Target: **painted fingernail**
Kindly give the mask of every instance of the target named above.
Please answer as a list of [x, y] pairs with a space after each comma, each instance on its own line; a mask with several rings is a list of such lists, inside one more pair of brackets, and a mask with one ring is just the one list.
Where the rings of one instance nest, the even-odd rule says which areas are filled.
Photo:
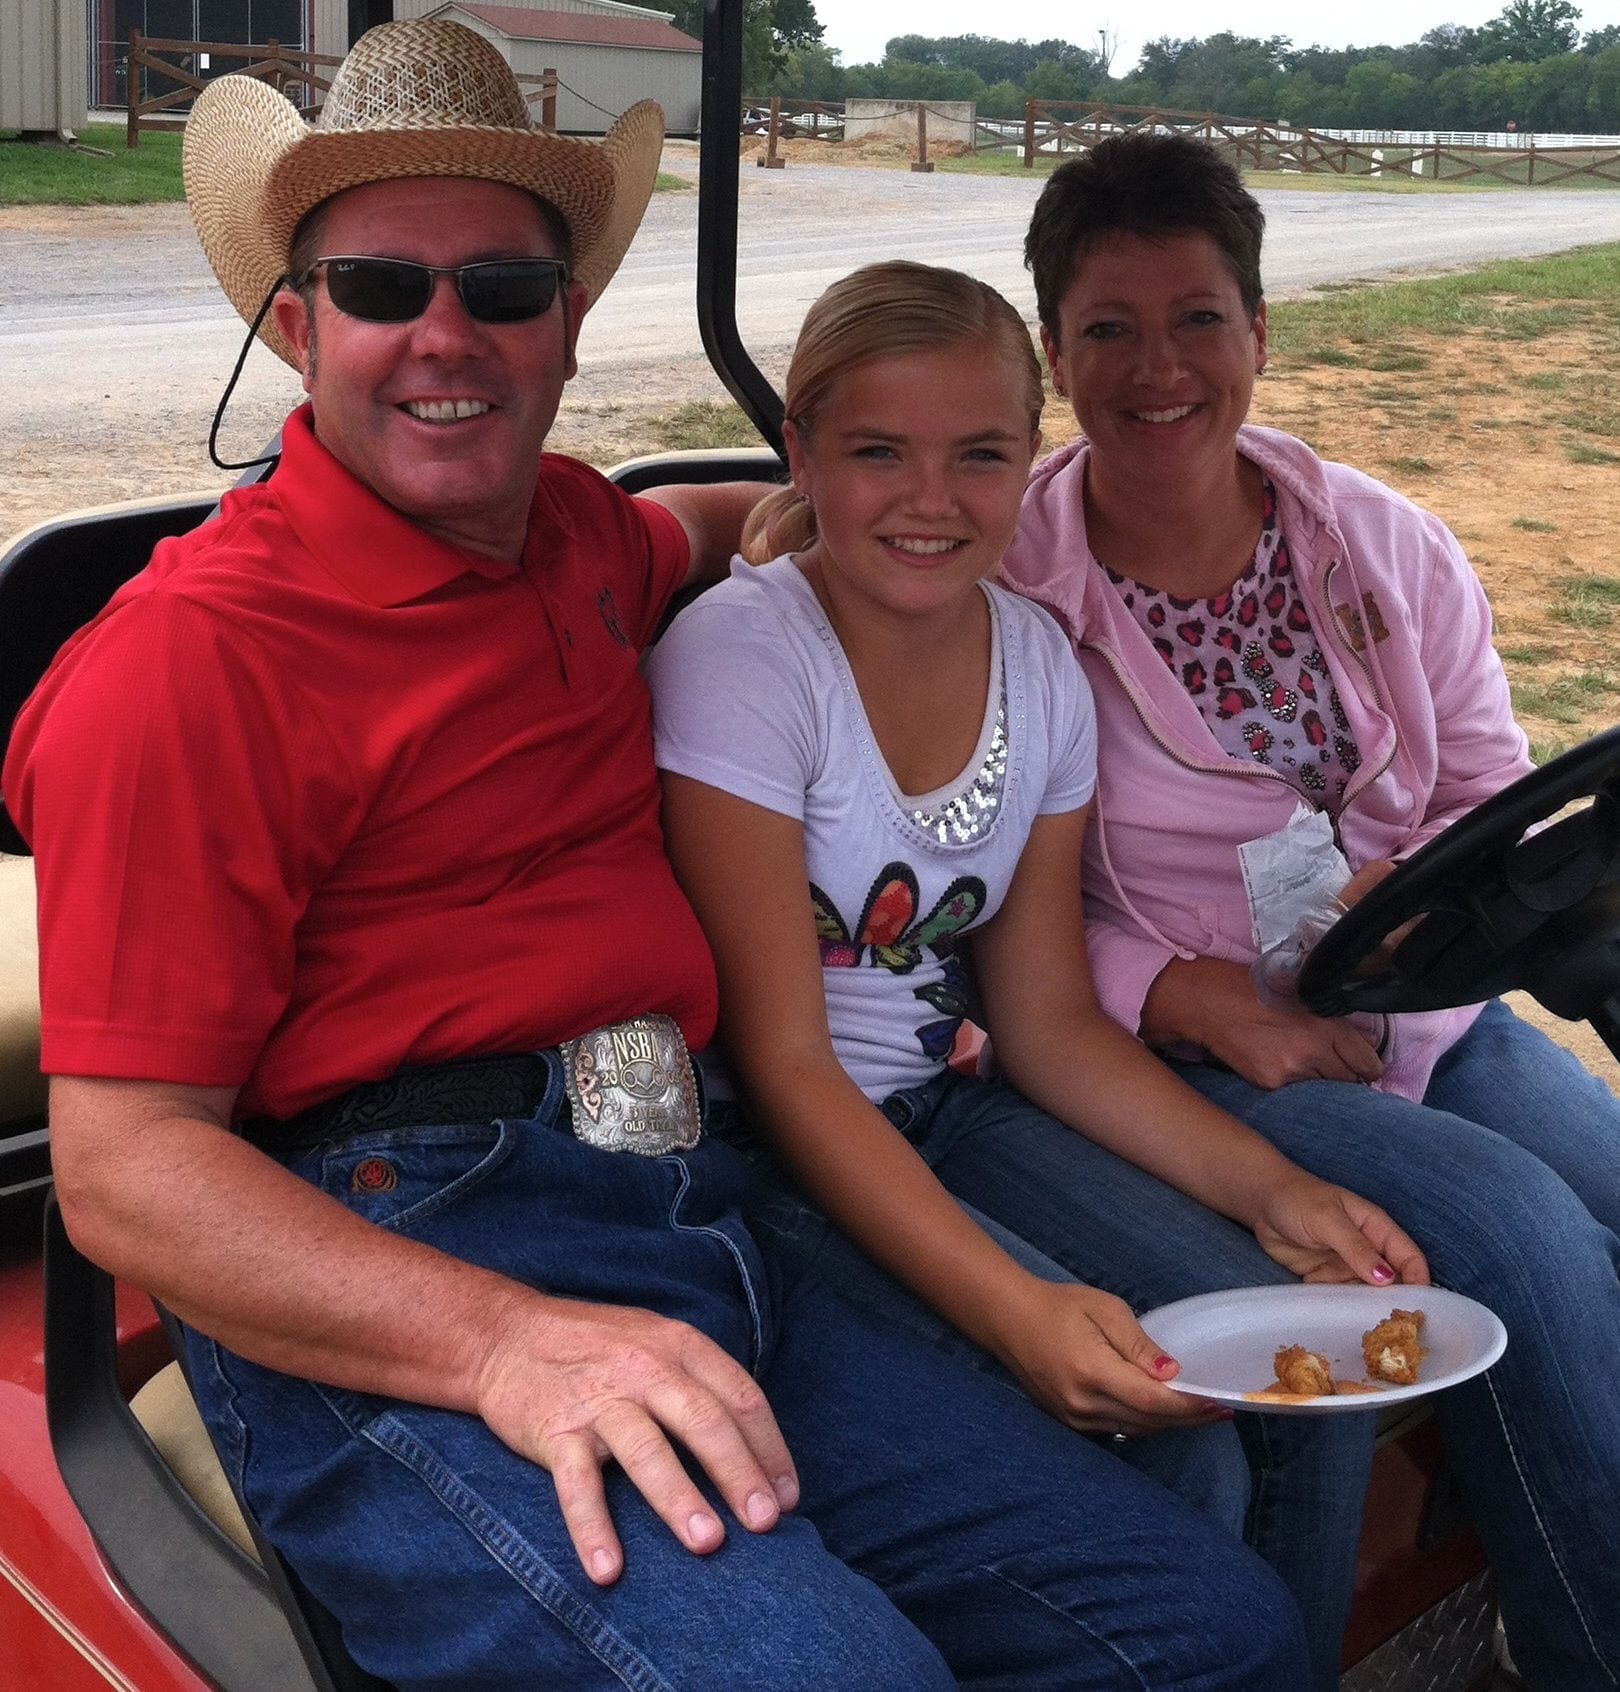
[[769, 1495], [756, 1490], [747, 1497], [744, 1508], [744, 1516], [748, 1525], [757, 1530], [762, 1530], [772, 1525], [777, 1515], [777, 1507]]
[[1386, 1264], [1379, 1262], [1373, 1266], [1371, 1273], [1374, 1280], [1382, 1283], [1394, 1280], [1394, 1271]]
[[1161, 1372], [1176, 1365], [1173, 1359], [1167, 1355], [1162, 1354], [1154, 1358], [1152, 1366], [1155, 1371]]
[[782, 1509], [791, 1510], [797, 1505], [799, 1498], [799, 1488], [796, 1480], [791, 1474], [774, 1478], [772, 1485], [778, 1503]]
[[605, 1548], [599, 1548], [590, 1555], [590, 1566], [593, 1577], [602, 1582], [610, 1581], [615, 1575], [616, 1563], [613, 1554]]

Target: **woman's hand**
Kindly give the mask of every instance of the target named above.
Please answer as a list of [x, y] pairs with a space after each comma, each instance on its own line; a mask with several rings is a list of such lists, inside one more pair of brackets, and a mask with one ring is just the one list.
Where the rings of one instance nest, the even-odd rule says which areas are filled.
[[1150, 988], [1142, 1013], [1141, 1029], [1144, 1040], [1157, 1049], [1188, 1041], [1198, 1045], [1254, 1085], [1270, 1091], [1294, 1081], [1313, 1079], [1370, 1083], [1382, 1074], [1382, 1064], [1374, 1047], [1349, 1018], [1320, 1019], [1301, 1007], [1271, 1008], [1258, 1001], [1246, 965], [1211, 958], [1171, 959]]
[[1083, 1432], [1142, 1435], [1166, 1428], [1226, 1419], [1228, 1411], [1176, 1392], [1165, 1385], [1180, 1369], [1141, 1328], [1122, 1299], [1078, 1283], [1052, 1283], [1030, 1276], [1016, 1299], [1005, 1306], [1005, 1324], [996, 1349], [1032, 1399], [1056, 1419]]
[[1374, 1285], [1429, 1284], [1429, 1273], [1421, 1250], [1383, 1210], [1349, 1191], [1298, 1170], [1268, 1191], [1253, 1230], [1257, 1241], [1272, 1259], [1308, 1282], [1343, 1283], [1361, 1281]]

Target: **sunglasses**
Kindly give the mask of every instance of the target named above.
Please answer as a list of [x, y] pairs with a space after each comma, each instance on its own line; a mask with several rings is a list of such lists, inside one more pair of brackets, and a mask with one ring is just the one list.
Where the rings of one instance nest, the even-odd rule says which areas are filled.
[[518, 258], [477, 262], [455, 267], [436, 267], [403, 260], [365, 256], [333, 256], [317, 260], [292, 286], [301, 290], [319, 270], [325, 270], [328, 298], [341, 313], [361, 320], [378, 323], [403, 323], [419, 317], [428, 309], [436, 276], [452, 276], [466, 314], [487, 325], [534, 320], [550, 309], [569, 273], [565, 260], [549, 258]]

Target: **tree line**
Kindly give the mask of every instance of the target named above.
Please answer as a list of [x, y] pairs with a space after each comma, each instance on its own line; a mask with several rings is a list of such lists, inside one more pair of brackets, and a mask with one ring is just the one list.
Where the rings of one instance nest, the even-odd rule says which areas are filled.
[[[1226, 32], [1188, 40], [1165, 37], [1148, 43], [1130, 74], [1113, 76], [1109, 38], [1100, 31], [1096, 47], [1061, 40], [1007, 41], [977, 35], [891, 38], [881, 63], [844, 66], [822, 39], [811, 0], [774, 0], [799, 26], [792, 39], [778, 35], [751, 69], [748, 91], [818, 99], [974, 100], [982, 117], [1021, 118], [1026, 99], [1087, 100], [1262, 118], [1318, 127], [1620, 133], [1620, 24], [1581, 34], [1577, 8], [1567, 0], [1511, 0], [1497, 18], [1479, 28], [1442, 24], [1409, 44], [1343, 48], [1297, 47], [1286, 37], [1252, 38]], [[755, 0], [768, 12], [773, 0]]]

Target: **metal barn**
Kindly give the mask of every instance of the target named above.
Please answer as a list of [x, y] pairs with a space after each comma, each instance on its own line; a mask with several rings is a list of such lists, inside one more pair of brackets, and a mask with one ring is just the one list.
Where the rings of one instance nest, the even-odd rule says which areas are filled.
[[0, 5], [0, 130], [62, 134], [82, 127], [87, 114], [85, 0], [4, 0]]
[[430, 15], [452, 18], [492, 40], [517, 73], [537, 73], [551, 67], [558, 73], [557, 128], [573, 133], [602, 134], [616, 116], [640, 99], [651, 98], [661, 104], [670, 133], [696, 134], [701, 100], [701, 42], [673, 28], [669, 14], [607, 0], [550, 0], [549, 5], [488, 4], [481, 0], [395, 0], [397, 17]]

